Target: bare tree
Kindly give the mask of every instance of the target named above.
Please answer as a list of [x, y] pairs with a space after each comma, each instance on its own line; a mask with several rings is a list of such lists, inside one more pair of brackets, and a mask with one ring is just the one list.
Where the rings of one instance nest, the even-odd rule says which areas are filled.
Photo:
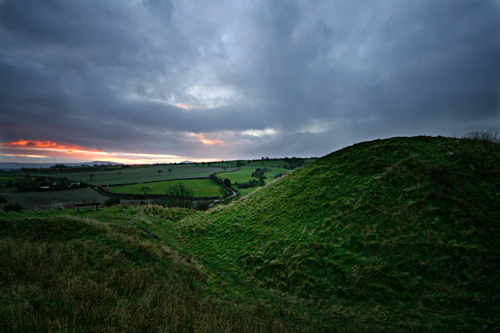
[[170, 175], [172, 171], [172, 169], [171, 168], [168, 169], [169, 173]]
[[164, 171], [160, 169], [159, 168], [156, 172], [158, 173], [158, 176], [160, 176], [160, 174]]
[[93, 177], [95, 177], [95, 175], [91, 173], [92, 174], [89, 174], [90, 181], [92, 181]]
[[192, 208], [194, 200], [193, 190], [187, 187], [182, 183], [178, 183], [177, 185], [169, 186], [165, 192], [168, 196], [167, 198], [164, 198], [164, 204], [170, 207]]
[[140, 190], [140, 192], [142, 192], [145, 196], [153, 191], [152, 190], [151, 188], [147, 186], [143, 186]]

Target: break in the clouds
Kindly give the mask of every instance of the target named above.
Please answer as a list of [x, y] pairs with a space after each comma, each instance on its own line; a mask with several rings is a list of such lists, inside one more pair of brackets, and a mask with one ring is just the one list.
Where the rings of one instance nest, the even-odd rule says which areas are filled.
[[228, 1], [92, 0], [84, 1], [52, 0], [0, 0], [0, 159], [6, 161], [86, 160], [91, 159], [122, 161], [173, 161], [295, 156], [320, 156], [355, 142], [398, 135], [460, 135], [468, 131], [500, 128], [500, 2], [492, 0], [347, 1]]

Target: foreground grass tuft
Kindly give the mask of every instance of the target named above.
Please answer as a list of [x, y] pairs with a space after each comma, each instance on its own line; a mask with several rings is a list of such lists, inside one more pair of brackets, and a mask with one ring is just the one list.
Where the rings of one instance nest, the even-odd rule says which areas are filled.
[[227, 331], [248, 332], [285, 331], [285, 324], [266, 310], [255, 313], [207, 296], [204, 289], [209, 277], [202, 267], [189, 257], [160, 243], [156, 244], [146, 239], [145, 235], [130, 227], [113, 225], [88, 217], [60, 216], [53, 218], [34, 218], [2, 219], [0, 223], [0, 266], [1, 295], [0, 302], [0, 332], [52, 331], [73, 332], [133, 332], [137, 331], [186, 332], [216, 332]]

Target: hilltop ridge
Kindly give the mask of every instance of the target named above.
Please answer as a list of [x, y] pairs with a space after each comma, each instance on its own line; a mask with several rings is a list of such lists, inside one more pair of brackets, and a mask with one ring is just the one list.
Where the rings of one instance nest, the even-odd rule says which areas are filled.
[[476, 140], [421, 136], [397, 138], [360, 143], [330, 154], [233, 204], [187, 220], [181, 231], [195, 251], [204, 255], [249, 283], [314, 302], [322, 312], [351, 320], [365, 318], [369, 321], [389, 324], [398, 318], [401, 329], [420, 328], [444, 329], [453, 325], [460, 327], [488, 327], [498, 321], [500, 293], [497, 283], [500, 279], [499, 224], [500, 218], [499, 145]]

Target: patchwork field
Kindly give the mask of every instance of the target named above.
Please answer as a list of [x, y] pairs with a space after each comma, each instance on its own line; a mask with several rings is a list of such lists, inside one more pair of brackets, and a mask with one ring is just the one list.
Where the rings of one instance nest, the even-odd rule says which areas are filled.
[[85, 203], [98, 202], [103, 203], [107, 198], [107, 197], [89, 188], [56, 191], [36, 192], [24, 192], [18, 193], [14, 188], [0, 188], [0, 195], [7, 199], [8, 203], [13, 204], [17, 203], [27, 209], [39, 209], [46, 210], [62, 208], [72, 208], [74, 203]]
[[188, 179], [184, 180], [178, 180], [162, 182], [118, 186], [112, 187], [109, 191], [122, 194], [142, 194], [141, 189], [146, 186], [153, 190], [148, 194], [165, 194], [166, 189], [170, 186], [175, 186], [178, 184], [183, 184], [187, 188], [192, 190], [195, 197], [205, 197], [220, 196], [222, 187], [216, 184], [209, 179], [195, 179], [191, 180]]
[[[256, 190], [256, 188], [244, 188], [240, 189], [235, 186], [235, 183], [243, 183], [256, 179], [252, 177], [252, 173], [258, 168], [264, 168], [264, 166], [251, 165], [253, 166], [243, 166], [240, 170], [233, 172], [225, 172], [218, 174], [218, 178], [219, 177], [223, 179], [226, 178], [230, 179], [233, 186], [239, 191], [242, 196], [246, 195]], [[269, 183], [274, 180], [274, 178], [276, 175], [290, 172], [292, 170], [282, 168], [272, 167], [267, 167], [270, 171], [265, 173], [266, 178], [265, 182]]]
[[[104, 185], [136, 183], [166, 180], [183, 179], [207, 177], [211, 174], [224, 171], [224, 168], [203, 166], [181, 165], [159, 165], [157, 166], [137, 166], [125, 169], [109, 171], [87, 172], [61, 173], [54, 174], [54, 177], [66, 177], [71, 180], [75, 181], [86, 182], [93, 185]], [[169, 173], [169, 168], [172, 171]]]
[[0, 177], [0, 188], [4, 188], [8, 186], [9, 183], [18, 181], [18, 180], [22, 179], [22, 176], [10, 176], [6, 177]]

